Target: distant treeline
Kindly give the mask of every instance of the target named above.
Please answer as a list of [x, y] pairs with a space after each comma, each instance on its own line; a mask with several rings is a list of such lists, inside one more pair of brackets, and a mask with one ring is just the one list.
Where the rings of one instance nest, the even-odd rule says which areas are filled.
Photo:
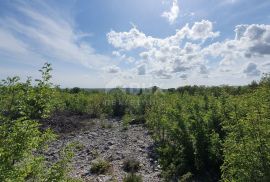
[[[262, 85], [262, 80], [258, 82], [254, 80], [250, 84], [242, 86], [231, 86], [227, 85], [213, 86], [196, 85], [192, 86], [183, 86], [176, 88], [167, 88], [169, 89], [160, 88], [156, 86], [154, 86], [150, 88], [124, 88], [120, 87], [114, 88], [79, 88], [81, 87], [66, 88], [60, 89], [63, 91], [75, 94], [81, 92], [99, 93], [99, 92], [103, 93], [107, 93], [112, 91], [116, 89], [119, 89], [123, 91], [128, 94], [135, 94], [140, 95], [143, 93], [153, 93], [157, 91], [161, 92], [170, 93], [187, 93], [191, 95], [198, 94], [203, 94], [207, 92], [210, 92], [216, 96], [220, 96], [220, 93], [223, 91], [231, 95], [236, 95], [243, 94], [249, 92], [254, 89], [258, 88], [261, 83]], [[268, 77], [268, 74], [264, 74], [263, 78]]]

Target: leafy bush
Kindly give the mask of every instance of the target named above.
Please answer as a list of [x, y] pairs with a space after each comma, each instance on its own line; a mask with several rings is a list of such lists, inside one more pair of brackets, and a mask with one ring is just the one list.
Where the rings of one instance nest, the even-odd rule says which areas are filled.
[[50, 72], [52, 70], [50, 64], [46, 63], [41, 70], [42, 78], [37, 80], [35, 86], [32, 86], [30, 77], [25, 83], [19, 82], [19, 77], [8, 78], [0, 83], [0, 99], [2, 103], [0, 106], [0, 181], [69, 181], [73, 180], [68, 175], [68, 163], [71, 157], [71, 150], [68, 152], [63, 152], [62, 158], [51, 166], [48, 166], [43, 155], [45, 149], [49, 142], [53, 140], [55, 136], [50, 129], [43, 131], [40, 130], [40, 125], [37, 119], [48, 117], [54, 108], [53, 102], [54, 92], [52, 85], [49, 81], [51, 77]]
[[129, 114], [125, 114], [122, 119], [123, 119], [123, 123], [122, 123], [124, 131], [125, 130], [127, 130], [132, 118], [131, 117]]
[[73, 159], [74, 153], [73, 151], [77, 144], [73, 143], [71, 143], [62, 149], [60, 155], [60, 160], [59, 160], [52, 165], [48, 170], [47, 172], [47, 176], [48, 176], [45, 181], [51, 182], [52, 181], [63, 181], [72, 182], [81, 182], [81, 180], [76, 178], [69, 177], [69, 173], [71, 169], [71, 166], [69, 165], [71, 162], [72, 157]]
[[108, 172], [111, 167], [111, 164], [107, 161], [103, 159], [97, 159], [92, 162], [90, 171], [93, 173], [98, 174], [104, 174]]
[[142, 124], [146, 123], [146, 120], [144, 115], [136, 115], [135, 118], [130, 121], [130, 124]]
[[125, 160], [123, 164], [123, 168], [126, 172], [130, 172], [134, 173], [138, 171], [140, 168], [140, 162], [134, 158], [129, 158], [125, 159]]
[[110, 94], [111, 94], [113, 99], [111, 105], [112, 103], [113, 116], [120, 117], [122, 117], [125, 113], [127, 105], [127, 97], [125, 92], [119, 88], [117, 88], [112, 90], [111, 89]]
[[[38, 119], [49, 117], [52, 112], [63, 111], [68, 113], [85, 115], [91, 117], [100, 117], [104, 128], [110, 127], [103, 116], [112, 117], [123, 117], [123, 125], [125, 129], [130, 124], [137, 124], [145, 122], [154, 140], [159, 163], [162, 169], [162, 174], [166, 181], [188, 181], [192, 179], [210, 181], [269, 181], [270, 177], [270, 111], [270, 103], [269, 74], [266, 74], [258, 84], [254, 82], [248, 86], [235, 87], [225, 86], [219, 87], [187, 86], [162, 92], [156, 87], [138, 95], [128, 94], [120, 89], [113, 89], [109, 93], [89, 92], [79, 88], [75, 88], [70, 91], [56, 88], [49, 82], [50, 78], [51, 65], [46, 63], [40, 71], [42, 76], [33, 83], [30, 78], [25, 82], [20, 82], [19, 77], [8, 78], [0, 83], [0, 181], [67, 181], [71, 180], [68, 176], [68, 163], [71, 157], [69, 148], [64, 153], [61, 159], [51, 166], [47, 165], [43, 154], [47, 144], [56, 137], [51, 130], [41, 131]], [[134, 173], [139, 170], [139, 162], [134, 159], [126, 159], [123, 168], [132, 174], [127, 175], [126, 180], [139, 180]], [[100, 174], [107, 172], [111, 165], [105, 160], [99, 160], [92, 164], [91, 172]], [[76, 148], [81, 149], [82, 145]]]

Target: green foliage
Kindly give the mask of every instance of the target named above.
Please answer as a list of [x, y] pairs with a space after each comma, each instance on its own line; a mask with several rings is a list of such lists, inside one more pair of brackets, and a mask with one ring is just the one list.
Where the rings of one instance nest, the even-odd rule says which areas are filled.
[[270, 177], [270, 121], [269, 116], [270, 102], [269, 93], [270, 95], [270, 90], [264, 87], [252, 94], [242, 96], [242, 97], [231, 100], [232, 110], [230, 114], [230, 118], [223, 123], [224, 129], [226, 131], [227, 135], [224, 142], [224, 162], [222, 166], [222, 179], [225, 181], [269, 181]]
[[91, 170], [90, 171], [95, 174], [103, 174], [107, 173], [110, 169], [111, 168], [111, 164], [107, 161], [103, 159], [96, 159], [96, 160], [92, 162], [91, 166]]
[[66, 155], [62, 155], [63, 158], [52, 166], [48, 166], [43, 154], [49, 142], [53, 140], [55, 136], [50, 129], [43, 131], [40, 130], [40, 125], [37, 119], [45, 118], [48, 117], [54, 108], [54, 102], [52, 101], [54, 96], [54, 90], [51, 83], [49, 81], [51, 77], [50, 72], [52, 70], [50, 64], [46, 63], [40, 71], [42, 75], [42, 79], [37, 79], [34, 85], [31, 85], [31, 81], [30, 77], [25, 83], [19, 82], [19, 77], [8, 78], [0, 83], [0, 98], [1, 102], [0, 109], [0, 181], [6, 182], [11, 181], [71, 181], [67, 174], [67, 170], [62, 166], [68, 166], [67, 164], [70, 153]]
[[123, 119], [123, 128], [124, 130], [128, 129], [128, 127], [132, 119], [131, 115], [129, 114], [125, 114], [122, 119]]
[[71, 168], [69, 164], [71, 163], [71, 159], [73, 158], [74, 154], [73, 149], [78, 145], [73, 143], [74, 144], [70, 144], [63, 149], [60, 154], [60, 159], [49, 168], [47, 173], [48, 173], [45, 181], [50, 182], [54, 181], [56, 182], [60, 181], [65, 182], [76, 182], [81, 180], [73, 178], [72, 178], [68, 176], [69, 171], [70, 173]]
[[46, 177], [42, 173], [45, 167], [44, 164], [44, 157], [33, 153], [41, 150], [48, 141], [53, 139], [55, 137], [49, 129], [45, 133], [40, 132], [38, 128], [39, 124], [36, 122], [28, 119], [24, 117], [11, 121], [5, 118], [1, 118], [0, 133], [0, 181], [24, 181], [24, 179], [42, 179]]
[[140, 169], [140, 162], [134, 158], [129, 158], [125, 159], [125, 160], [123, 164], [123, 169], [127, 172], [135, 173], [136, 172]]
[[[68, 147], [62, 151], [61, 159], [52, 165], [47, 165], [43, 154], [47, 144], [56, 137], [51, 130], [41, 131], [38, 120], [49, 117], [54, 112], [61, 112], [101, 118], [101, 127], [110, 128], [110, 124], [106, 122], [105, 118], [116, 117], [123, 119], [123, 127], [127, 128], [129, 124], [140, 124], [145, 122], [154, 140], [158, 159], [165, 181], [270, 181], [270, 89], [269, 74], [265, 74], [260, 82], [253, 82], [247, 86], [236, 87], [226, 86], [219, 87], [187, 86], [176, 89], [163, 90], [155, 87], [141, 91], [138, 95], [127, 93], [119, 88], [113, 89], [108, 93], [100, 92], [91, 92], [78, 88], [62, 90], [54, 87], [50, 82], [52, 66], [46, 63], [40, 71], [42, 76], [33, 83], [30, 77], [26, 82], [20, 82], [19, 77], [8, 78], [0, 83], [0, 181], [73, 181], [67, 175], [70, 169], [68, 164], [72, 156], [72, 148]], [[142, 181], [141, 177], [134, 174], [139, 168], [139, 162], [135, 160], [126, 160], [124, 164], [124, 170], [131, 172], [123, 181]], [[99, 174], [107, 172], [111, 166], [107, 161], [99, 159], [91, 165], [91, 172]], [[78, 149], [82, 149], [82, 146], [73, 146]]]
[[126, 176], [125, 177], [123, 180], [123, 182], [143, 182], [142, 177], [139, 175], [137, 175], [133, 173], [130, 173]]
[[110, 93], [111, 94], [113, 98], [112, 103], [113, 116], [120, 117], [122, 117], [125, 113], [127, 102], [127, 97], [126, 93], [119, 88], [118, 88], [111, 90]]
[[185, 174], [181, 176], [181, 177], [178, 182], [187, 182], [192, 181], [192, 175], [193, 177], [192, 173], [189, 172]]
[[[180, 94], [170, 91], [169, 94], [165, 94], [152, 97], [154, 101], [148, 108], [146, 114], [147, 124], [152, 133], [157, 145], [157, 151], [159, 158], [159, 163], [163, 170], [163, 177], [168, 181], [181, 181], [186, 174], [192, 173], [193, 175], [189, 176], [189, 180], [198, 180], [215, 181], [221, 179], [224, 181], [269, 181], [270, 157], [270, 124], [269, 120], [270, 110], [270, 91], [268, 83], [268, 78], [266, 75], [262, 80], [258, 86], [254, 82], [252, 87], [243, 87], [236, 89], [229, 87], [212, 88], [188, 87], [179, 90]], [[215, 89], [219, 90], [221, 93], [216, 93]]]
[[42, 75], [42, 79], [36, 79], [35, 82], [36, 87], [31, 85], [31, 78], [28, 78], [25, 83], [19, 83], [19, 77], [8, 78], [2, 81], [1, 92], [1, 102], [2, 100], [1, 110], [3, 114], [11, 119], [14, 119], [22, 117], [27, 117], [33, 119], [37, 119], [44, 118], [48, 117], [53, 109], [52, 99], [54, 96], [54, 89], [51, 88], [52, 84], [49, 81], [50, 77], [50, 72], [52, 69], [50, 64], [46, 63], [40, 71]]

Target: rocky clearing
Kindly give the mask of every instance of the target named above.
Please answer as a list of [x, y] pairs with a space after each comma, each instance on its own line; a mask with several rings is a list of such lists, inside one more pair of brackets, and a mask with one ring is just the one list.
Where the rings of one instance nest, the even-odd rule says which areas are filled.
[[[160, 176], [160, 172], [161, 172], [156, 160], [154, 159], [155, 155], [153, 152], [153, 141], [150, 135], [146, 129], [142, 124], [133, 125], [129, 125], [125, 131], [121, 120], [117, 119], [102, 120], [96, 119], [91, 119], [80, 116], [59, 116], [49, 121], [49, 126], [51, 127], [60, 134], [60, 138], [50, 146], [48, 151], [47, 156], [50, 161], [54, 161], [58, 159], [59, 155], [59, 150], [68, 143], [75, 142], [80, 146], [73, 159], [73, 170], [71, 174], [73, 176], [80, 177], [85, 181], [95, 181], [99, 182], [114, 181], [123, 181], [123, 179], [127, 174], [123, 169], [123, 163], [125, 159], [134, 158], [140, 162], [140, 169], [138, 172], [142, 177], [144, 182], [156, 182], [161, 181]], [[94, 160], [101, 159], [99, 158], [108, 160], [112, 166], [109, 173], [102, 175], [95, 175], [90, 172], [91, 164]]]

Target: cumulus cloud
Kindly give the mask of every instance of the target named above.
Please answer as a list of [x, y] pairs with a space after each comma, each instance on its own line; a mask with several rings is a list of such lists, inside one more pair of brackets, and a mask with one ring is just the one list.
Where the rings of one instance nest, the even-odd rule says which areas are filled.
[[[156, 78], [168, 79], [173, 77], [173, 74], [177, 74], [179, 73], [186, 72], [191, 69], [199, 66], [204, 63], [204, 59], [199, 53], [202, 48], [198, 43], [193, 43], [193, 41], [201, 40], [203, 42], [209, 38], [214, 38], [218, 36], [220, 32], [214, 32], [212, 22], [205, 20], [200, 21], [202, 22], [197, 22], [191, 27], [187, 24], [181, 29], [176, 31], [174, 35], [167, 37], [163, 39], [149, 36], [140, 31], [135, 27], [131, 28], [128, 32], [117, 32], [113, 30], [108, 33], [107, 36], [108, 42], [116, 48], [129, 52], [136, 49], [140, 50], [139, 54], [140, 58], [144, 61], [147, 66], [148, 72]], [[142, 66], [138, 72], [142, 75], [142, 73], [146, 73], [145, 66]], [[188, 40], [185, 44], [184, 40]]]
[[137, 68], [137, 71], [138, 75], [145, 75], [146, 73], [146, 65], [145, 64], [141, 64], [143, 65], [139, 65]]
[[[262, 67], [270, 58], [270, 25], [259, 25], [255, 24], [247, 25], [239, 25], [235, 27], [235, 38], [221, 41], [206, 43], [208, 39], [212, 39], [219, 36], [219, 32], [213, 30], [213, 23], [208, 20], [203, 20], [196, 22], [191, 26], [187, 24], [173, 35], [163, 38], [152, 37], [142, 32], [135, 27], [126, 32], [120, 32], [112, 31], [107, 34], [108, 42], [116, 48], [122, 51], [127, 55], [135, 50], [138, 55], [138, 59], [142, 61], [145, 66], [137, 67], [137, 73], [141, 75], [150, 75], [155, 78], [164, 79], [179, 78], [186, 79], [191, 76], [205, 78], [227, 77], [238, 76], [239, 80], [244, 75], [250, 76], [259, 76], [262, 71], [269, 72], [268, 67]], [[244, 68], [242, 67], [251, 61], [253, 63]], [[261, 67], [261, 70], [257, 68]]]
[[245, 69], [243, 70], [243, 74], [244, 73], [248, 76], [252, 77], [253, 76], [259, 76], [261, 72], [257, 67], [258, 66], [254, 63], [249, 63]]
[[241, 41], [247, 43], [248, 53], [252, 54], [250, 55], [256, 54], [265, 55], [270, 54], [270, 26], [268, 25], [263, 25], [253, 24], [251, 25], [240, 25], [238, 26], [236, 32], [239, 28], [240, 29], [242, 30], [242, 34], [237, 37], [239, 41]]
[[123, 49], [128, 51], [133, 49], [140, 48], [151, 49], [155, 47], [159, 48], [164, 47], [163, 50], [166, 51], [165, 49], [169, 46], [179, 46], [179, 44], [182, 40], [186, 38], [190, 40], [205, 40], [209, 38], [214, 38], [219, 36], [219, 32], [214, 32], [213, 29], [213, 23], [207, 20], [203, 20], [200, 22], [195, 22], [193, 26], [191, 27], [187, 24], [181, 29], [176, 31], [174, 35], [167, 37], [163, 39], [157, 38], [153, 38], [155, 37], [145, 35], [144, 33], [140, 31], [135, 27], [131, 28], [128, 32], [117, 32], [113, 30], [108, 33], [107, 34], [107, 39], [110, 44], [117, 48]]
[[205, 65], [201, 65], [200, 68], [200, 74], [208, 74], [209, 72], [209, 71]]
[[169, 21], [170, 24], [173, 24], [178, 17], [179, 13], [179, 11], [178, 0], [173, 0], [173, 3], [171, 8], [170, 11], [167, 11], [163, 12], [161, 16], [165, 18]]
[[112, 74], [119, 73], [120, 72], [120, 68], [114, 65], [109, 67], [108, 66], [105, 70], [107, 71], [105, 72], [112, 73]]
[[190, 38], [195, 40], [202, 39], [204, 40], [208, 38], [212, 38], [217, 37], [219, 36], [219, 32], [213, 32], [213, 26], [212, 22], [211, 22], [207, 20], [203, 20], [200, 22], [195, 22], [195, 23], [191, 29], [189, 35]]
[[157, 78], [164, 79], [168, 79], [172, 78], [172, 75], [167, 72], [164, 70], [157, 70], [153, 72], [155, 77]]
[[187, 74], [183, 74], [179, 76], [181, 79], [186, 80], [188, 76]]
[[203, 50], [204, 54], [209, 55], [216, 57], [221, 57], [222, 59], [220, 63], [222, 65], [230, 65], [235, 64], [239, 60], [256, 58], [260, 57], [269, 56], [270, 54], [270, 25], [264, 25], [252, 24], [250, 25], [237, 25], [235, 28], [235, 39], [228, 39], [222, 42], [217, 42], [210, 45]]

